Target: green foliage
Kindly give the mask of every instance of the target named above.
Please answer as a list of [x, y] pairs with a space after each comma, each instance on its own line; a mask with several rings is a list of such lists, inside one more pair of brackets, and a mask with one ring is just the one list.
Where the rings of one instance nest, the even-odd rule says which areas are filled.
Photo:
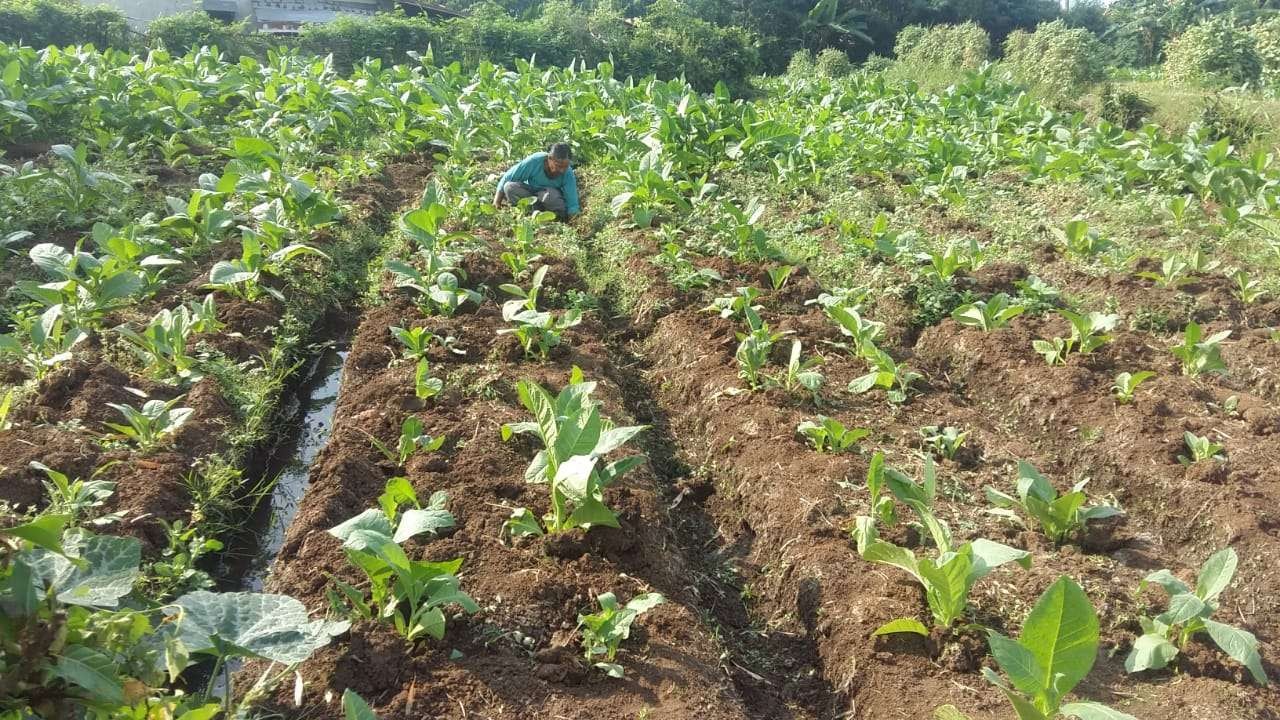
[[837, 419], [818, 414], [816, 420], [805, 420], [798, 424], [796, 429], [797, 433], [804, 437], [817, 452], [843, 452], [854, 448], [859, 441], [870, 435], [870, 431], [862, 428], [849, 428]]
[[152, 45], [166, 48], [177, 54], [182, 54], [199, 49], [204, 46], [215, 47], [233, 59], [246, 55], [265, 56], [267, 47], [271, 42], [269, 36], [251, 33], [246, 22], [226, 23], [212, 17], [204, 11], [193, 10], [169, 15], [163, 15], [150, 21], [146, 28], [148, 39]]
[[953, 319], [959, 324], [977, 328], [984, 331], [988, 331], [1001, 328], [1007, 325], [1011, 319], [1020, 315], [1027, 310], [1025, 306], [1012, 304], [1007, 294], [1001, 293], [993, 296], [986, 301], [979, 301], [957, 308], [952, 314]]
[[1051, 228], [1052, 233], [1066, 248], [1069, 252], [1082, 257], [1092, 257], [1113, 247], [1113, 243], [1106, 239], [1095, 229], [1091, 229], [1085, 220], [1078, 218], [1069, 221], [1063, 229]]
[[878, 388], [886, 389], [888, 401], [893, 404], [905, 403], [913, 390], [914, 383], [923, 378], [922, 374], [912, 371], [907, 365], [898, 363], [886, 352], [880, 349], [872, 342], [868, 341], [862, 345], [860, 353], [870, 367], [870, 372], [850, 382], [848, 388], [851, 393], [860, 394]]
[[1036, 26], [1032, 33], [1017, 29], [1007, 37], [1004, 46], [1004, 61], [1013, 68], [1015, 76], [1032, 87], [1039, 95], [1058, 103], [1074, 100], [1105, 77], [1102, 47], [1093, 34], [1086, 29], [1069, 27], [1062, 19]]
[[991, 45], [989, 34], [976, 23], [969, 22], [957, 25], [909, 26], [899, 31], [893, 52], [899, 61], [921, 65], [932, 65], [950, 68], [976, 70], [989, 60]]
[[421, 420], [411, 415], [402, 422], [401, 431], [394, 448], [388, 446], [370, 434], [369, 438], [374, 445], [387, 460], [399, 466], [403, 466], [411, 456], [420, 451], [427, 452], [433, 452], [442, 447], [445, 440], [444, 436], [434, 437], [425, 433]]
[[126, 419], [126, 424], [102, 423], [119, 434], [125, 439], [131, 442], [141, 451], [145, 452], [155, 448], [168, 439], [184, 425], [194, 412], [191, 408], [175, 407], [182, 399], [182, 395], [169, 401], [155, 400], [147, 400], [140, 409], [128, 405], [113, 403], [106, 404], [117, 411]]
[[1245, 666], [1256, 683], [1265, 686], [1268, 682], [1258, 650], [1259, 642], [1253, 634], [1245, 630], [1213, 620], [1212, 616], [1218, 609], [1218, 597], [1231, 585], [1239, 560], [1233, 549], [1227, 548], [1209, 557], [1199, 571], [1194, 590], [1188, 587], [1168, 570], [1163, 569], [1150, 574], [1142, 581], [1139, 591], [1153, 583], [1159, 586], [1169, 594], [1168, 609], [1155, 617], [1140, 617], [1143, 633], [1138, 637], [1125, 661], [1125, 669], [1131, 673], [1163, 668], [1184, 649], [1195, 635], [1202, 632], [1207, 633], [1217, 646], [1235, 660]]
[[1095, 610], [1082, 589], [1068, 577], [1062, 576], [1040, 596], [1024, 623], [1021, 635], [1016, 641], [993, 630], [987, 632], [992, 654], [1012, 685], [1008, 685], [997, 673], [987, 667], [982, 670], [986, 678], [1002, 690], [1013, 706], [1018, 720], [1051, 720], [1060, 716], [1091, 720], [1137, 720], [1131, 716], [1097, 703], [1085, 701], [1062, 704], [1062, 699], [1087, 676], [1095, 661], [1099, 642], [1099, 623]]
[[1189, 322], [1184, 331], [1181, 344], [1170, 347], [1170, 352], [1181, 361], [1183, 375], [1198, 376], [1205, 373], [1227, 374], [1227, 367], [1221, 356], [1221, 342], [1231, 335], [1231, 330], [1222, 331], [1207, 337], [1203, 336], [1203, 331], [1199, 323]]
[[1163, 67], [1165, 78], [1172, 81], [1217, 88], [1258, 82], [1262, 72], [1262, 62], [1253, 36], [1235, 25], [1230, 18], [1215, 16], [1188, 28], [1186, 32], [1169, 43]]
[[[364, 572], [369, 579], [369, 593], [331, 577], [336, 588], [326, 590], [331, 606], [337, 611], [354, 617], [392, 623], [397, 633], [411, 643], [425, 637], [443, 639], [446, 623], [444, 608], [455, 604], [471, 614], [480, 608], [462, 591], [456, 574], [463, 562], [461, 558], [442, 562], [426, 562], [409, 559], [401, 545], [419, 535], [437, 535], [455, 526], [455, 519], [445, 508], [448, 498], [444, 492], [433, 493], [427, 506], [422, 506], [411, 484], [405, 478], [391, 478], [379, 500], [379, 508], [367, 510], [330, 529], [329, 533], [343, 542], [343, 549], [350, 563]], [[412, 506], [402, 512], [401, 506]]]
[[1128, 130], [1135, 130], [1141, 127], [1155, 110], [1155, 106], [1137, 91], [1130, 89], [1118, 89], [1111, 83], [1105, 83], [1100, 93], [1100, 115], [1106, 121]]
[[1107, 504], [1085, 507], [1086, 498], [1084, 488], [1088, 481], [1084, 480], [1073, 486], [1070, 492], [1060, 495], [1050, 482], [1036, 468], [1026, 461], [1019, 461], [1016, 498], [989, 486], [985, 488], [986, 498], [997, 507], [989, 512], [1026, 524], [1027, 522], [1012, 510], [1016, 509], [1035, 522], [1048, 538], [1056, 544], [1062, 544], [1072, 536], [1083, 531], [1090, 520], [1108, 518], [1120, 514], [1119, 510]]
[[710, 288], [713, 284], [724, 281], [722, 275], [713, 268], [700, 268], [695, 265], [681, 246], [673, 242], [663, 244], [662, 253], [654, 258], [654, 263], [667, 271], [669, 281], [678, 289], [686, 293], [692, 290]]
[[1127, 404], [1133, 401], [1136, 390], [1143, 383], [1157, 374], [1151, 371], [1142, 371], [1131, 373], [1126, 371], [1118, 374], [1112, 387], [1112, 392], [1118, 404]]
[[645, 593], [636, 596], [625, 605], [620, 607], [614, 593], [604, 593], [598, 597], [597, 601], [601, 608], [600, 612], [578, 616], [578, 628], [582, 635], [583, 656], [589, 663], [599, 656], [603, 656], [603, 661], [593, 663], [594, 667], [615, 678], [621, 678], [624, 674], [622, 666], [613, 662], [622, 641], [629, 637], [632, 624], [642, 614], [665, 602], [665, 598], [659, 593]]
[[[126, 343], [128, 348], [154, 373], [165, 380], [171, 378], [184, 383], [200, 379], [195, 369], [197, 359], [188, 353], [187, 346], [193, 335], [210, 329], [205, 321], [193, 316], [192, 309], [186, 306], [180, 306], [175, 309], [162, 309], [140, 333], [125, 325], [117, 326], [116, 331]], [[213, 296], [209, 295], [206, 299], [210, 316], [215, 312], [212, 304]], [[204, 305], [198, 305], [202, 310], [206, 309]]]
[[1266, 296], [1267, 292], [1263, 287], [1261, 281], [1255, 278], [1246, 270], [1238, 268], [1232, 268], [1228, 273], [1228, 277], [1235, 286], [1235, 294], [1244, 304], [1251, 304]]
[[71, 359], [73, 348], [88, 337], [87, 333], [77, 327], [69, 326], [61, 304], [53, 304], [37, 316], [22, 316], [18, 318], [18, 331], [0, 335], [0, 357], [15, 361], [33, 378], [40, 381], [56, 366]]
[[1067, 338], [1056, 337], [1049, 340], [1038, 339], [1032, 342], [1033, 349], [1051, 365], [1064, 364], [1071, 353], [1076, 352], [1087, 355], [1111, 340], [1110, 332], [1115, 328], [1121, 318], [1117, 315], [1094, 312], [1086, 313], [1076, 313], [1060, 308], [1057, 313], [1067, 319], [1071, 326], [1071, 335]]
[[618, 527], [617, 517], [604, 503], [603, 490], [644, 462], [644, 456], [636, 455], [605, 463], [604, 458], [635, 438], [646, 426], [616, 427], [600, 414], [599, 403], [591, 399], [597, 383], [584, 381], [576, 367], [569, 383], [555, 398], [535, 382], [523, 380], [516, 384], [520, 402], [537, 420], [504, 424], [501, 431], [504, 441], [518, 434], [531, 435], [543, 444], [525, 472], [526, 483], [549, 485], [551, 510], [543, 517], [544, 528], [527, 508], [517, 508], [504, 526], [504, 533], [521, 536], [561, 533], [576, 528], [589, 529], [596, 525]]
[[502, 310], [503, 319], [515, 327], [498, 329], [498, 334], [514, 334], [526, 354], [545, 360], [550, 350], [560, 344], [564, 331], [581, 323], [582, 312], [577, 309], [566, 310], [558, 315], [553, 312], [537, 310], [537, 301], [549, 266], [543, 265], [535, 272], [530, 288], [526, 290], [514, 284], [502, 284], [499, 289], [515, 298], [504, 303]]
[[925, 449], [935, 457], [954, 460], [968, 437], [968, 433], [952, 426], [926, 426], [918, 429]]
[[[936, 629], [948, 630], [964, 616], [972, 586], [996, 568], [1009, 562], [1015, 562], [1029, 569], [1031, 558], [1028, 552], [984, 539], [978, 539], [955, 546], [947, 524], [936, 518], [929, 506], [934, 485], [931, 464], [926, 466], [926, 482], [921, 492], [898, 473], [885, 472], [884, 478], [896, 498], [910, 507], [921, 520], [937, 550], [937, 557], [930, 557], [879, 539], [876, 517], [858, 516], [853, 532], [859, 555], [867, 561], [896, 567], [907, 572], [922, 586]], [[928, 637], [930, 629], [915, 618], [899, 618], [883, 625], [875, 631], [875, 635], [908, 632]]]
[[100, 49], [112, 48], [127, 49], [132, 47], [127, 20], [120, 10], [104, 5], [83, 5], [77, 2], [64, 2], [57, 0], [20, 0], [0, 4], [0, 41], [13, 44], [20, 43], [39, 48], [51, 45], [62, 47], [73, 45], [91, 44]]
[[1223, 452], [1226, 446], [1213, 442], [1206, 436], [1199, 436], [1189, 431], [1184, 431], [1184, 443], [1189, 454], [1179, 457], [1179, 461], [1185, 464], [1189, 464], [1211, 460], [1224, 460]]
[[1261, 80], [1267, 85], [1276, 85], [1280, 80], [1280, 16], [1274, 15], [1268, 19], [1262, 20], [1248, 27], [1247, 31], [1254, 41], [1256, 51], [1261, 62], [1262, 70]]
[[837, 48], [825, 48], [816, 55], [814, 62], [814, 71], [821, 76], [829, 78], [844, 78], [853, 72], [854, 66], [845, 52]]
[[817, 356], [807, 359], [802, 359], [802, 343], [798, 340], [793, 340], [787, 365], [785, 371], [769, 378], [775, 386], [790, 392], [795, 392], [802, 389], [808, 393], [816, 405], [820, 402], [818, 393], [825, 381], [825, 376], [814, 368], [822, 363], [822, 358]]

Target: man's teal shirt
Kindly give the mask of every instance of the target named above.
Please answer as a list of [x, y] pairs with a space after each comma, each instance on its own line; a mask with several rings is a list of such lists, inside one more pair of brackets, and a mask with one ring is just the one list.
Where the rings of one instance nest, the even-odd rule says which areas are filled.
[[535, 189], [552, 188], [559, 190], [565, 199], [567, 214], [576, 215], [580, 213], [580, 203], [575, 176], [572, 165], [556, 179], [548, 177], [545, 170], [546, 152], [538, 152], [530, 155], [507, 171], [501, 178], [497, 186], [500, 192], [507, 182], [524, 182]]

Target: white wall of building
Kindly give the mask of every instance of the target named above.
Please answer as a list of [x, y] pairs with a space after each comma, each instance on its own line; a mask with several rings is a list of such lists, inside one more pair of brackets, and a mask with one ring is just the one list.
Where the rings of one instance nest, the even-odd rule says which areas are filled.
[[199, 0], [99, 0], [100, 3], [120, 10], [128, 19], [130, 24], [135, 30], [143, 31], [150, 22], [159, 17], [187, 11], [203, 9]]

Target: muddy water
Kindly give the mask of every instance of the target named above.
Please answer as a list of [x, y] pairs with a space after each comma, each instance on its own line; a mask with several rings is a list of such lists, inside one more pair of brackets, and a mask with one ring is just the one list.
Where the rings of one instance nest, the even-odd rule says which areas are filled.
[[235, 541], [219, 574], [225, 590], [262, 591], [275, 559], [282, 546], [286, 531], [298, 512], [300, 502], [309, 484], [311, 464], [327, 443], [331, 433], [347, 350], [328, 349], [319, 357], [310, 379], [297, 391], [297, 409], [292, 415], [293, 425], [286, 433], [267, 464], [262, 476], [266, 478], [277, 477], [269, 502], [261, 502], [248, 523], [245, 537]]

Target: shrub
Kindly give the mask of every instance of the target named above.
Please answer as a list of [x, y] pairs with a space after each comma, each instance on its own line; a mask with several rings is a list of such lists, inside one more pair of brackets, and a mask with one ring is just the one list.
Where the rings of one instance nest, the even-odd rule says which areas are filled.
[[1031, 33], [1016, 29], [1005, 41], [1005, 58], [1017, 77], [1041, 95], [1055, 101], [1060, 101], [1079, 96], [1089, 86], [1101, 80], [1105, 73], [1102, 61], [1102, 49], [1094, 35], [1086, 29], [1069, 27], [1061, 19], [1049, 23], [1041, 24]]
[[787, 67], [787, 74], [794, 77], [802, 77], [811, 76], [815, 70], [815, 59], [813, 53], [806, 49], [802, 49], [793, 53]]
[[1214, 17], [1189, 28], [1167, 46], [1164, 73], [1167, 80], [1211, 87], [1221, 87], [1259, 82], [1263, 65], [1253, 36], [1232, 24], [1230, 20], [1220, 17]]
[[59, 2], [55, 0], [0, 0], [0, 41], [43, 48], [49, 45], [63, 46], [85, 44], [92, 44], [99, 49], [112, 48], [128, 49], [130, 45], [130, 30], [125, 17], [121, 11], [106, 6], [86, 7], [77, 3]]
[[908, 62], [937, 65], [950, 68], [977, 69], [989, 60], [991, 42], [987, 32], [975, 23], [969, 22], [958, 25], [938, 25], [927, 28], [908, 26], [899, 33], [894, 50], [898, 59]]
[[1254, 40], [1257, 52], [1262, 64], [1262, 80], [1268, 84], [1275, 84], [1280, 81], [1280, 16], [1276, 16], [1267, 20], [1259, 22], [1250, 27], [1248, 31]]
[[678, 0], [656, 0], [643, 17], [634, 21], [634, 31], [625, 69], [635, 74], [650, 72], [665, 78], [683, 75], [697, 90], [711, 91], [721, 79], [731, 87], [741, 90], [746, 86], [747, 78], [758, 72], [761, 66], [756, 37], [742, 28], [733, 26], [720, 27], [697, 17], [688, 6]]
[[147, 36], [152, 45], [161, 44], [178, 55], [205, 46], [215, 46], [233, 59], [241, 56], [262, 54], [268, 44], [267, 37], [248, 32], [246, 23], [242, 22], [228, 24], [213, 18], [203, 11], [190, 11], [158, 18], [151, 22], [147, 29]]
[[1249, 101], [1216, 93], [1207, 99], [1199, 115], [1199, 123], [1207, 129], [1214, 140], [1229, 138], [1238, 145], [1245, 145], [1258, 137], [1264, 131], [1265, 126], [1255, 105]]
[[815, 61], [815, 70], [821, 75], [832, 78], [840, 78], [849, 75], [853, 70], [853, 66], [847, 54], [843, 51], [836, 48], [826, 48], [817, 54]]
[[1118, 90], [1112, 84], [1108, 83], [1103, 86], [1100, 96], [1100, 113], [1102, 118], [1111, 123], [1129, 130], [1139, 129], [1147, 117], [1154, 111], [1154, 106], [1144, 97], [1133, 90], [1123, 89]]
[[341, 15], [326, 24], [305, 24], [298, 36], [299, 47], [304, 52], [323, 56], [332, 53], [337, 68], [347, 71], [366, 57], [379, 58], [386, 64], [404, 62], [408, 51], [426, 52], [429, 47], [435, 47], [437, 60], [442, 60], [439, 45], [443, 33], [425, 17], [409, 17], [396, 13], [386, 13], [368, 17]]
[[863, 62], [862, 69], [867, 72], [874, 73], [884, 72], [893, 66], [893, 59], [872, 52]]

